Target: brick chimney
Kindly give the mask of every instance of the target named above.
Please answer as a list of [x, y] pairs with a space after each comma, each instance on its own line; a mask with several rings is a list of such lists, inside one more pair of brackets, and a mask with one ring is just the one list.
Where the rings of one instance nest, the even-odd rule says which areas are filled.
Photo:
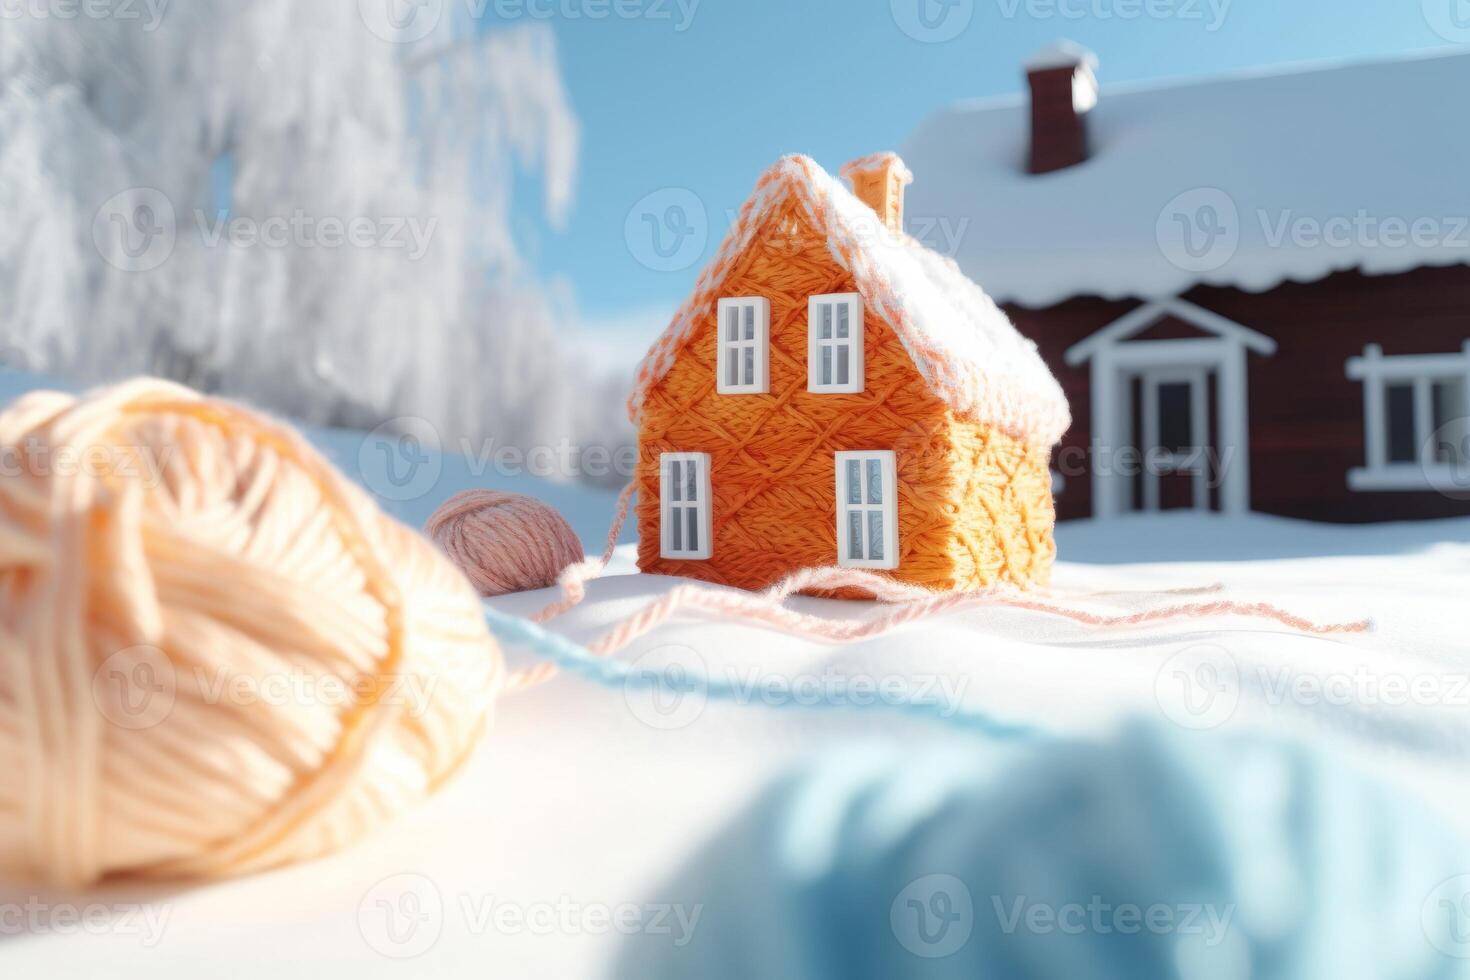
[[852, 161], [841, 168], [840, 175], [849, 182], [856, 197], [874, 210], [888, 229], [896, 233], [902, 233], [903, 217], [904, 187], [913, 181], [912, 174], [897, 155], [891, 152], [881, 152]]
[[1095, 73], [1097, 58], [1091, 51], [1065, 40], [1047, 47], [1028, 60], [1025, 66], [1031, 94], [1031, 136], [1028, 170], [1034, 174], [1048, 173], [1084, 162], [1089, 156], [1086, 121], [1088, 113], [1097, 103], [1098, 89]]

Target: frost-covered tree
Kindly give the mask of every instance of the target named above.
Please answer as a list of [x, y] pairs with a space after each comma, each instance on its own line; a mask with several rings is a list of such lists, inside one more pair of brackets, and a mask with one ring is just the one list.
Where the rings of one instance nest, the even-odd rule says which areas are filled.
[[[575, 431], [573, 384], [558, 353], [558, 310], [525, 267], [511, 235], [511, 193], [516, 170], [540, 175], [548, 218], [560, 223], [571, 200], [579, 137], [549, 31], [537, 25], [483, 34], [452, 4], [375, 0], [157, 0], [81, 7], [104, 15], [57, 16], [36, 4], [0, 22], [0, 344], [24, 350], [33, 365], [89, 382], [148, 371], [251, 400], [308, 421], [361, 425], [400, 415], [422, 416], [448, 436], [529, 443], [586, 436]], [[413, 17], [439, 15], [425, 36]]]

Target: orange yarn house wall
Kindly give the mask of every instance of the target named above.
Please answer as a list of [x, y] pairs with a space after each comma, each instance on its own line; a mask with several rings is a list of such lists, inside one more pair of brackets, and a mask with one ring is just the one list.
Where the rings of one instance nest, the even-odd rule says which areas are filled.
[[[747, 589], [762, 588], [798, 569], [838, 563], [835, 453], [853, 450], [893, 450], [896, 457], [899, 565], [886, 575], [939, 590], [970, 589], [1005, 581], [1025, 586], [1045, 583], [1055, 553], [1048, 449], [1027, 444], [995, 428], [962, 418], [935, 394], [896, 333], [864, 298], [865, 391], [857, 394], [816, 394], [808, 391], [808, 299], [814, 295], [860, 291], [858, 281], [834, 259], [827, 235], [814, 228], [797, 198], [789, 196], [767, 216], [746, 247], [731, 258], [728, 273], [714, 285], [719, 296], [764, 296], [770, 301], [769, 395], [717, 393], [718, 324], [713, 304], [695, 323], [665, 374], [647, 387], [638, 417], [640, 450], [635, 479], [638, 491], [639, 567], [646, 572], [693, 577]], [[660, 455], [672, 452], [705, 452], [711, 456], [712, 554], [706, 561], [665, 559], [660, 555]]]

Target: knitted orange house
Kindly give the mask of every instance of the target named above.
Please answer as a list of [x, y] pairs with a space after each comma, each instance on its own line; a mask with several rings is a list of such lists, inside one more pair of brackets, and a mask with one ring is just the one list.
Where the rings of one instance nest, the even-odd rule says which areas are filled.
[[887, 152], [855, 161], [841, 171], [855, 187], [852, 193], [805, 156], [786, 156], [764, 174], [696, 288], [642, 364], [628, 410], [639, 430], [638, 493], [639, 567], [646, 572], [688, 576], [749, 589], [761, 588], [800, 568], [835, 565], [883, 570], [898, 579], [945, 591], [998, 583], [1044, 584], [1055, 553], [1049, 453], [1070, 423], [1066, 399], [1032, 344], [956, 265], [902, 232], [902, 188], [913, 179], [897, 156]]

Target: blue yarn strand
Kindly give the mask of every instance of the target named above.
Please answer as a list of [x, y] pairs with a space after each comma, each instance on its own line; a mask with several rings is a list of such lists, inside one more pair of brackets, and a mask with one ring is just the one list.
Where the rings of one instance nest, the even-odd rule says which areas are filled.
[[[503, 644], [520, 648], [564, 671], [609, 689], [652, 691], [701, 696], [707, 700], [747, 704], [750, 691], [727, 679], [712, 678], [685, 671], [635, 669], [623, 660], [595, 655], [589, 649], [526, 619], [497, 611], [486, 604], [483, 611], [489, 629]], [[1051, 737], [1049, 732], [1031, 725], [1003, 721], [985, 713], [961, 709], [952, 710], [934, 700], [910, 697], [894, 700], [876, 700], [865, 702], [802, 701], [791, 698], [761, 701], [763, 706], [816, 711], [845, 711], [900, 715], [979, 733], [998, 740], [1017, 740]]]

